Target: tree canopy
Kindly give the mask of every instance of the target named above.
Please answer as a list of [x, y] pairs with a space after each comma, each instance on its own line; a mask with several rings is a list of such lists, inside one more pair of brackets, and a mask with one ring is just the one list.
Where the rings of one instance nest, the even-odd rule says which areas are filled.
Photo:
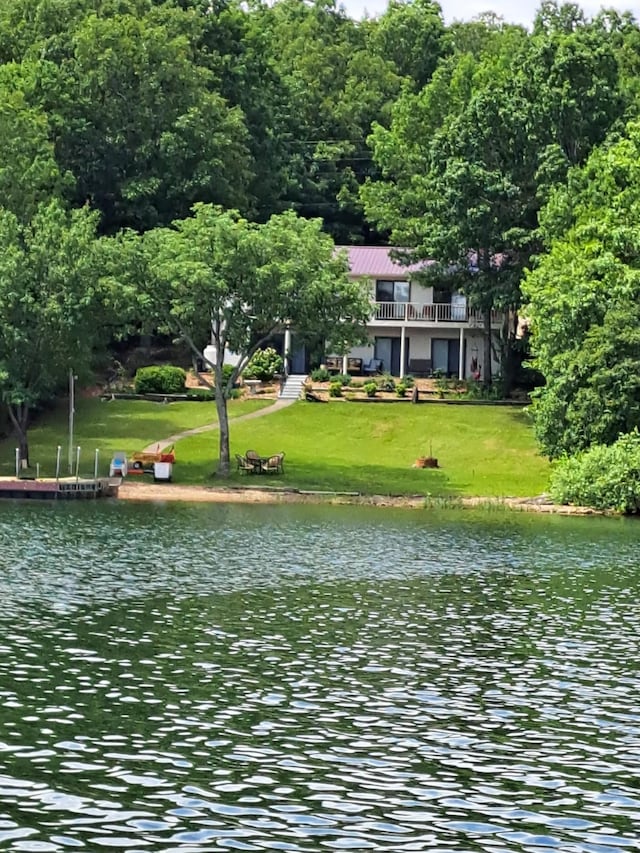
[[594, 152], [584, 167], [571, 173], [567, 186], [553, 192], [542, 222], [550, 249], [524, 281], [524, 292], [529, 301], [526, 312], [532, 326], [535, 362], [547, 382], [535, 395], [535, 427], [545, 453], [553, 457], [586, 449], [593, 444], [610, 444], [640, 424], [640, 124], [633, 121], [620, 141]]

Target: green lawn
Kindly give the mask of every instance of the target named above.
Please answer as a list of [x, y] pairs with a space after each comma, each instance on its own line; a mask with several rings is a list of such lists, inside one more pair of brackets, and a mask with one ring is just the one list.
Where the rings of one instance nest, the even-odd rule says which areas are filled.
[[[255, 485], [286, 485], [302, 488], [388, 494], [429, 494], [435, 496], [532, 496], [546, 490], [549, 465], [537, 452], [528, 416], [521, 408], [489, 406], [330, 403], [325, 405], [301, 402], [265, 417], [231, 426], [231, 454], [253, 449], [264, 455], [285, 451], [285, 476], [254, 477], [235, 474], [234, 481]], [[175, 470], [175, 481], [189, 483], [212, 482], [209, 476], [214, 467], [217, 454], [217, 435], [210, 433], [185, 439], [176, 446], [179, 460]], [[430, 454], [439, 459], [439, 470], [415, 469], [411, 467], [417, 456]]]
[[[114, 451], [122, 450], [130, 454], [178, 432], [217, 421], [215, 402], [176, 402], [167, 404], [132, 400], [101, 401], [97, 398], [77, 400], [73, 444], [82, 447], [80, 473], [86, 475], [92, 474], [96, 448], [100, 451], [100, 470], [102, 474], [107, 472], [110, 459]], [[39, 462], [42, 476], [55, 474], [56, 447], [62, 444], [63, 473], [67, 473], [68, 445], [68, 409], [66, 403], [42, 415], [29, 431], [30, 459], [33, 466]], [[0, 474], [12, 474], [15, 470], [15, 439], [0, 440]], [[266, 406], [274, 401], [268, 400], [233, 401], [229, 402], [229, 415], [233, 418]], [[217, 432], [206, 435], [209, 446], [217, 449]], [[205, 470], [211, 471], [211, 462]]]
[[[285, 472], [284, 476], [250, 477], [234, 473], [232, 483], [291, 486], [300, 488], [384, 494], [420, 494], [438, 496], [533, 496], [546, 489], [549, 465], [537, 453], [527, 414], [520, 408], [483, 406], [331, 403], [323, 404], [301, 402], [261, 418], [231, 425], [231, 454], [253, 449], [264, 455], [285, 451]], [[74, 444], [82, 447], [80, 474], [92, 474], [95, 448], [99, 448], [103, 475], [114, 450], [133, 452], [178, 432], [216, 421], [215, 404], [186, 402], [166, 404], [137, 401], [82, 399], [77, 404]], [[178, 441], [174, 480], [179, 483], [211, 484], [218, 452], [218, 433], [213, 431]], [[62, 444], [63, 473], [67, 471], [68, 411], [64, 405], [42, 416], [30, 431], [31, 463], [40, 463], [41, 475], [53, 475], [57, 444]], [[0, 474], [13, 474], [15, 440], [0, 441]], [[271, 404], [271, 400], [229, 401], [231, 419]], [[411, 468], [416, 458], [431, 453], [439, 459], [439, 470]]]

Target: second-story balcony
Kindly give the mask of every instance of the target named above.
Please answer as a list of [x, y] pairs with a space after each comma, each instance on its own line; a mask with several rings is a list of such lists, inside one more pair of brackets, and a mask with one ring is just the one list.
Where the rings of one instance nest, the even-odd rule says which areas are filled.
[[[480, 310], [469, 308], [466, 304], [454, 303], [387, 302], [373, 302], [374, 311], [371, 322], [397, 323], [396, 322], [420, 325], [425, 324], [462, 324], [474, 327], [483, 327], [483, 314]], [[501, 312], [492, 311], [491, 318], [492, 327], [498, 325], [502, 322], [503, 316]]]

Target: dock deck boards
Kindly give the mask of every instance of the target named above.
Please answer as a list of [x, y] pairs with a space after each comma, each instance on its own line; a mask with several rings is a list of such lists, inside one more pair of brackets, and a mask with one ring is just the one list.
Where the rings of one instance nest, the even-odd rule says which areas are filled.
[[94, 498], [109, 496], [117, 496], [118, 489], [122, 478], [105, 478], [91, 479], [61, 478], [57, 480], [53, 478], [41, 478], [37, 479], [9, 477], [0, 477], [0, 498], [23, 498], [68, 499]]

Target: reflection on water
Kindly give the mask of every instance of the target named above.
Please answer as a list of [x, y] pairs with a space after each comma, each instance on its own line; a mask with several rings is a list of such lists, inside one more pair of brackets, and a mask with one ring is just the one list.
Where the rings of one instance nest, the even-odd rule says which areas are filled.
[[1, 506], [0, 773], [0, 849], [14, 851], [118, 850], [159, 853], [225, 850], [264, 851], [378, 850], [447, 853], [560, 850], [569, 853], [612, 853], [638, 849], [640, 744], [637, 525], [597, 519], [554, 519], [502, 514], [431, 514], [300, 507], [222, 507], [46, 506]]

